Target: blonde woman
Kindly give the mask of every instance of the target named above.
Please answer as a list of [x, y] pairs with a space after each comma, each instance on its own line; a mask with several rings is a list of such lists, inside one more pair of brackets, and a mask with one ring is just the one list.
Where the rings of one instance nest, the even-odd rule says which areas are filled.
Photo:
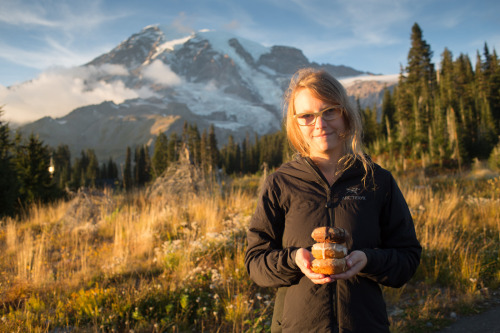
[[[248, 231], [248, 246], [245, 257], [245, 265], [252, 280], [262, 287], [278, 287], [271, 328], [271, 332], [389, 332], [389, 323], [380, 286], [402, 287], [413, 275], [420, 261], [421, 247], [416, 237], [412, 218], [404, 198], [391, 174], [370, 160], [362, 149], [362, 126], [359, 111], [353, 107], [342, 85], [327, 72], [311, 69], [302, 69], [293, 76], [285, 98], [287, 138], [297, 153], [295, 159], [282, 165], [277, 171], [267, 177]], [[319, 226], [337, 226], [345, 229], [351, 236], [347, 242], [346, 272], [334, 275], [317, 274], [311, 270], [312, 255], [311, 248], [315, 242], [310, 233]]]

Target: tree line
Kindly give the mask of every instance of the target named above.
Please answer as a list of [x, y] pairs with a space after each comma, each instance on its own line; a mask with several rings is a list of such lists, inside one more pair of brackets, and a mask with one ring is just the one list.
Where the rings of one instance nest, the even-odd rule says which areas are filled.
[[[430, 166], [460, 168], [468, 164], [475, 158], [492, 160], [495, 167], [500, 168], [499, 130], [500, 126], [500, 69], [498, 57], [494, 49], [491, 54], [486, 43], [482, 55], [478, 51], [474, 67], [468, 56], [462, 54], [454, 60], [451, 52], [445, 48], [438, 71], [431, 61], [433, 52], [423, 37], [420, 27], [415, 23], [412, 29], [407, 67], [402, 67], [398, 84], [392, 91], [385, 89], [380, 113], [375, 106], [361, 110], [364, 129], [363, 140], [372, 155], [412, 161], [424, 167]], [[20, 134], [12, 135], [8, 125], [1, 121], [2, 111], [0, 107], [0, 186], [2, 196], [0, 203], [0, 216], [18, 214], [27, 205], [38, 202], [49, 202], [81, 187], [100, 187], [109, 186], [127, 191], [144, 186], [153, 181], [187, 152], [189, 161], [207, 173], [223, 171], [226, 175], [258, 173], [264, 163], [270, 168], [277, 167], [292, 156], [284, 130], [260, 137], [248, 135], [239, 143], [230, 135], [226, 144], [219, 148], [213, 125], [200, 134], [196, 124], [184, 123], [182, 133], [158, 134], [152, 153], [147, 145], [126, 148], [125, 164], [119, 166], [111, 158], [100, 164], [93, 149], [84, 150], [71, 164], [71, 155], [68, 145], [61, 145], [55, 148], [48, 147], [33, 134], [24, 140]]]
[[67, 145], [62, 144], [54, 148], [50, 147], [33, 134], [24, 139], [19, 133], [12, 134], [7, 123], [2, 122], [1, 117], [3, 112], [0, 107], [0, 187], [2, 195], [0, 202], [0, 216], [10, 216], [21, 213], [23, 208], [35, 203], [46, 203], [61, 198], [83, 187], [94, 188], [111, 187], [115, 189], [127, 191], [143, 187], [156, 179], [171, 165], [175, 164], [185, 152], [189, 152], [188, 161], [207, 173], [224, 171], [227, 175], [257, 173], [264, 162], [270, 167], [276, 167], [282, 163], [284, 153], [288, 152], [284, 135], [280, 132], [260, 137], [255, 135], [252, 142], [248, 134], [242, 144], [238, 143], [230, 135], [227, 144], [219, 149], [213, 124], [200, 134], [196, 124], [184, 123], [182, 134], [172, 132], [169, 137], [164, 133], [160, 133], [156, 138], [152, 155], [147, 144], [132, 148], [126, 146], [126, 155], [124, 164], [120, 166], [111, 158], [100, 164], [93, 149], [84, 150], [72, 161], [70, 150]]
[[482, 55], [477, 51], [475, 66], [467, 55], [461, 54], [455, 59], [450, 51], [446, 47], [441, 55], [441, 62], [437, 71], [431, 60], [433, 53], [430, 46], [424, 39], [420, 26], [416, 23], [412, 26], [411, 47], [408, 54], [408, 65], [401, 69], [398, 85], [392, 92], [386, 88], [383, 98], [381, 114], [377, 113], [376, 107], [364, 109], [362, 114], [365, 127], [365, 135], [364, 140], [374, 155], [384, 154], [420, 161], [422, 165], [450, 166], [459, 168], [470, 163], [475, 158], [486, 160], [492, 153], [498, 154], [498, 147], [494, 150], [499, 141], [500, 117], [500, 71], [499, 60], [495, 50], [491, 53], [486, 42]]

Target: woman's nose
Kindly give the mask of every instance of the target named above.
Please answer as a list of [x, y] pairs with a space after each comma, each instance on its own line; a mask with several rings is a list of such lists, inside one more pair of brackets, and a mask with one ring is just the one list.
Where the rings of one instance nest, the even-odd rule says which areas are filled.
[[321, 116], [317, 116], [315, 123], [315, 127], [318, 128], [322, 128], [326, 125], [326, 121], [323, 119], [322, 114]]

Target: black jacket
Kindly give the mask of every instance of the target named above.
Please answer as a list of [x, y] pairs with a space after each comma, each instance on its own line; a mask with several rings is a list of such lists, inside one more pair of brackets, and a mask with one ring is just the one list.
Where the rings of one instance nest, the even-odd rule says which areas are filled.
[[[245, 257], [245, 265], [252, 280], [262, 287], [279, 287], [276, 298], [272, 326], [272, 331], [296, 332], [390, 332], [385, 304], [379, 284], [394, 287], [401, 287], [413, 276], [420, 261], [421, 247], [416, 237], [413, 221], [405, 200], [392, 175], [378, 165], [374, 165], [375, 190], [372, 177], [368, 176], [365, 187], [362, 181], [364, 170], [359, 162], [345, 171], [330, 188], [322, 174], [309, 158], [298, 158], [283, 165], [274, 173], [267, 177], [248, 231], [248, 246]], [[368, 261], [364, 269], [353, 278], [324, 285], [313, 284], [300, 270], [295, 263], [295, 253], [298, 248], [310, 248], [315, 242], [310, 235], [316, 227], [329, 225], [343, 227], [353, 236], [347, 244], [349, 251], [358, 250], [365, 251]]]

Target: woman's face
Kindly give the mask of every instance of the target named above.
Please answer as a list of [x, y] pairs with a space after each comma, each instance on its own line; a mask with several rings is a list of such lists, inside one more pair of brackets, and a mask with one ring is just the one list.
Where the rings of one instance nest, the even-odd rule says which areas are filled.
[[[344, 154], [344, 137], [346, 130], [346, 125], [343, 115], [332, 120], [325, 120], [320, 116], [316, 117], [314, 125], [304, 126], [298, 125], [305, 141], [310, 146], [310, 157], [319, 157], [329, 159], [333, 158], [338, 159]], [[294, 101], [295, 110], [296, 114], [309, 113], [316, 113], [336, 105], [325, 102], [315, 97], [308, 88], [303, 88], [296, 95]]]

